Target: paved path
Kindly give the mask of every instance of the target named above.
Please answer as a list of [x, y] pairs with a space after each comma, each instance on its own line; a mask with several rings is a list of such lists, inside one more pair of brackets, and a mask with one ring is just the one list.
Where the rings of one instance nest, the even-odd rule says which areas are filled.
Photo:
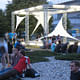
[[54, 57], [49, 57], [47, 58], [51, 61], [47, 62], [42, 62], [31, 64], [34, 69], [40, 73], [40, 77], [34, 78], [25, 78], [21, 80], [71, 80], [69, 79], [70, 77], [70, 69], [69, 65], [70, 61], [69, 61], [55, 60]]
[[[70, 61], [57, 60], [56, 61], [54, 57], [46, 57], [51, 61], [47, 62], [43, 62], [35, 63], [31, 64], [33, 69], [35, 69], [39, 74], [40, 72], [40, 77], [34, 78], [24, 78], [21, 80], [71, 80], [69, 79], [70, 77], [70, 69], [69, 65]], [[0, 67], [1, 69], [1, 65], [0, 63]]]

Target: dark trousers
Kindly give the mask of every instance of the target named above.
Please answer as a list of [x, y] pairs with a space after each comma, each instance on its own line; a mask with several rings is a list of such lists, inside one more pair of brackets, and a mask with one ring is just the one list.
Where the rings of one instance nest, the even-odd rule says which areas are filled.
[[4, 80], [10, 78], [10, 77], [14, 77], [20, 73], [16, 70], [12, 68], [13, 69], [9, 69], [4, 71], [0, 73], [0, 80]]

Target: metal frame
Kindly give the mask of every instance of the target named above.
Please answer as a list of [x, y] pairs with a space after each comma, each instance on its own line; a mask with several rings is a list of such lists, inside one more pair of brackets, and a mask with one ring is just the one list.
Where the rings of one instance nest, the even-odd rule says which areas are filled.
[[[67, 14], [68, 13], [80, 11], [80, 6], [76, 5], [52, 5], [44, 4], [46, 5], [42, 5], [38, 6], [25, 9], [23, 9], [12, 12], [12, 24], [11, 28], [12, 26], [12, 31], [15, 31], [15, 16], [18, 15], [25, 15], [26, 16], [25, 21], [25, 32], [26, 32], [25, 36], [25, 40], [29, 41], [29, 15], [32, 15], [34, 13], [36, 15], [35, 13], [39, 14], [40, 16], [39, 12], [44, 12], [44, 28], [45, 26], [44, 30], [44, 34], [48, 34], [49, 32], [48, 18], [48, 15], [52, 15], [51, 16], [54, 14], [62, 14], [60, 13]], [[67, 24], [66, 22], [67, 22], [65, 18], [65, 29]], [[66, 15], [65, 16], [66, 18]]]

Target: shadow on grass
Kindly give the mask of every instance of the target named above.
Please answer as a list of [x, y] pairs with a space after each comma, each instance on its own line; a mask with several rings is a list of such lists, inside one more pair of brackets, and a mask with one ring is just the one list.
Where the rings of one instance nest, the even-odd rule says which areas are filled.
[[55, 56], [55, 59], [58, 60], [80, 60], [80, 54], [74, 53], [70, 54], [70, 53], [65, 54], [67, 53], [63, 54], [64, 53], [56, 53], [56, 54], [49, 51], [43, 51], [39, 50], [41, 51], [37, 50], [39, 51], [30, 52], [26, 52], [26, 56], [29, 56], [31, 61], [31, 63], [41, 62], [50, 61], [46, 58], [44, 57], [48, 57]]
[[44, 57], [46, 57], [55, 56], [52, 54], [55, 54], [49, 51], [35, 51], [33, 52], [29, 52], [27, 53], [26, 51], [26, 56], [30, 57], [31, 63], [39, 62], [48, 61], [50, 61]]

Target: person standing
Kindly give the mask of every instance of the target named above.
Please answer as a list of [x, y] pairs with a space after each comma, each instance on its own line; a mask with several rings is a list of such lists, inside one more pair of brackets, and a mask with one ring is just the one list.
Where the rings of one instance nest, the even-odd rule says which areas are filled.
[[17, 37], [17, 36], [16, 32], [12, 32], [13, 34], [13, 43], [14, 45]]
[[5, 40], [8, 41], [9, 40], [9, 36], [7, 31], [5, 34]]
[[6, 58], [7, 56], [8, 64], [9, 66], [9, 58], [8, 51], [8, 47], [7, 42], [4, 40], [5, 39], [1, 37], [0, 40], [0, 55], [2, 66], [2, 71], [6, 66]]
[[48, 43], [48, 47], [50, 50], [52, 42], [52, 37], [49, 37]]
[[55, 52], [56, 45], [56, 41], [53, 40], [51, 46], [51, 51], [54, 52]]
[[9, 41], [12, 42], [13, 38], [13, 34], [14, 33], [10, 32], [8, 34], [9, 37]]

